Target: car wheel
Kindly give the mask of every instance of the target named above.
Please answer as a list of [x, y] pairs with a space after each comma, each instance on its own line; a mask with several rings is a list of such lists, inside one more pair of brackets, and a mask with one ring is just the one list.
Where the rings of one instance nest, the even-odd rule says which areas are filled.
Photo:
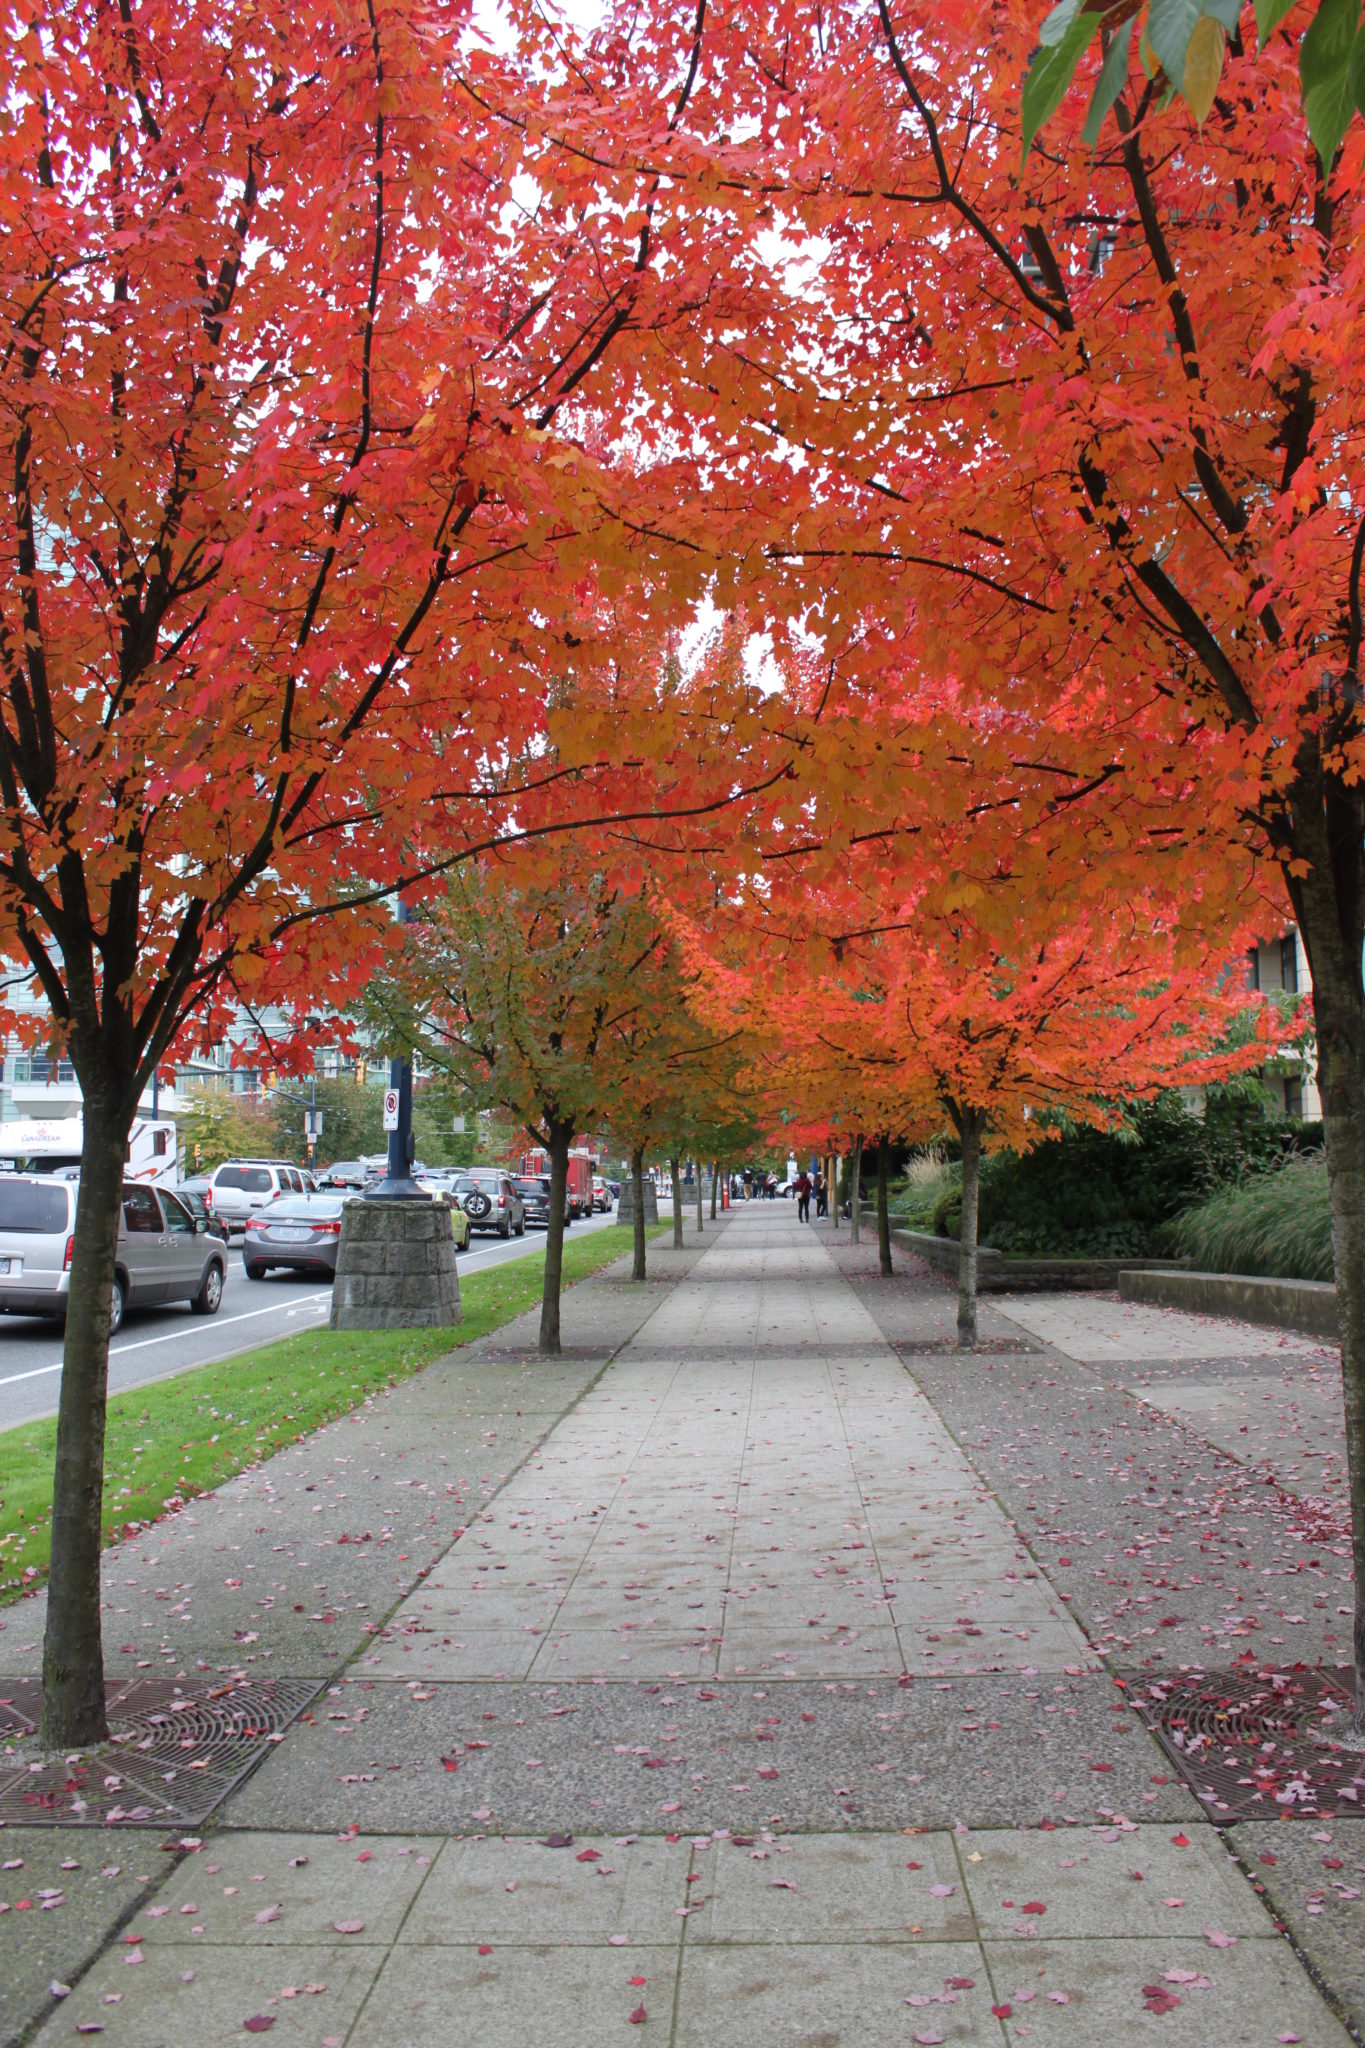
[[502, 1239], [506, 1240], [510, 1238], [511, 1232], [511, 1227], [510, 1218], [504, 1217], [501, 1222], [499, 1228], [499, 1234]]
[[517, 1237], [524, 1237], [526, 1227], [524, 1218], [516, 1225], [516, 1233]]
[[215, 1260], [208, 1267], [203, 1276], [200, 1288], [191, 1300], [192, 1311], [199, 1315], [215, 1315], [221, 1305], [224, 1282], [224, 1273], [222, 1268]]
[[124, 1317], [126, 1297], [124, 1283], [117, 1276], [113, 1283], [111, 1294], [109, 1333], [111, 1339], [120, 1330]]
[[267, 1270], [265, 1265], [256, 1263], [245, 1263], [245, 1270], [247, 1277], [252, 1280], [264, 1280]]

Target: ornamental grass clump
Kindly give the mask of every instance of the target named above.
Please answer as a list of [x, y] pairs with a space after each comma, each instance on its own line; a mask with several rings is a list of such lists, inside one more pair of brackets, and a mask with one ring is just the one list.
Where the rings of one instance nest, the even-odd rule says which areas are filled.
[[1280, 1169], [1223, 1190], [1174, 1219], [1168, 1229], [1172, 1252], [1189, 1256], [1196, 1270], [1332, 1282], [1334, 1271], [1326, 1164], [1320, 1156], [1290, 1159]]

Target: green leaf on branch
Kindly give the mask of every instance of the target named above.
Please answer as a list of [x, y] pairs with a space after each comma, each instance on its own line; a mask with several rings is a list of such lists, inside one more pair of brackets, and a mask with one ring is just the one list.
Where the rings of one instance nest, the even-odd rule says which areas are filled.
[[1043, 44], [1035, 54], [1026, 79], [1022, 96], [1023, 156], [1026, 160], [1032, 142], [1038, 131], [1060, 105], [1073, 78], [1079, 61], [1100, 25], [1098, 14], [1080, 14], [1066, 29], [1060, 41], [1054, 45]]
[[1184, 77], [1187, 49], [1202, 11], [1199, 0], [1151, 0], [1147, 17], [1146, 32], [1152, 49], [1169, 79], [1178, 84]]
[[1039, 33], [1039, 39], [1045, 49], [1055, 48], [1062, 40], [1077, 18], [1082, 0], [1057, 0], [1044, 22]]
[[1283, 18], [1292, 10], [1296, 0], [1255, 0], [1255, 14], [1259, 41], [1263, 45]]
[[1127, 80], [1133, 23], [1131, 19], [1122, 24], [1112, 37], [1094, 89], [1083, 132], [1083, 140], [1092, 147], [1097, 144], [1102, 123]]
[[1323, 0], [1302, 42], [1300, 57], [1305, 116], [1325, 177], [1328, 173], [1357, 103], [1352, 89], [1354, 46], [1358, 39], [1359, 0]]
[[1355, 37], [1348, 66], [1348, 88], [1355, 109], [1365, 116], [1365, 24], [1362, 24]]

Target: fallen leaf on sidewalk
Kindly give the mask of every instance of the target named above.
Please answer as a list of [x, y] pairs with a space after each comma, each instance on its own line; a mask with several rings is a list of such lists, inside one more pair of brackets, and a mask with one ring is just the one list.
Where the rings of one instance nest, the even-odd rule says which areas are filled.
[[353, 1935], [364, 1931], [365, 1925], [364, 1920], [335, 1920], [332, 1925], [337, 1933], [345, 1935]]
[[1180, 1998], [1160, 1984], [1153, 1984], [1142, 1987], [1142, 1994], [1147, 2010], [1157, 2014], [1162, 2014], [1172, 2011], [1181, 2004]]
[[274, 1903], [264, 1908], [253, 1916], [253, 1924], [264, 1925], [270, 1924], [279, 1919], [281, 1914], [281, 1907], [279, 1903]]
[[275, 2016], [271, 2015], [257, 2014], [246, 2019], [243, 2023], [244, 2031], [255, 2034], [262, 2033], [272, 2028], [275, 2023]]
[[628, 2016], [628, 2023], [633, 2024], [642, 2024], [646, 2022], [647, 2016], [644, 2006], [641, 2002]]

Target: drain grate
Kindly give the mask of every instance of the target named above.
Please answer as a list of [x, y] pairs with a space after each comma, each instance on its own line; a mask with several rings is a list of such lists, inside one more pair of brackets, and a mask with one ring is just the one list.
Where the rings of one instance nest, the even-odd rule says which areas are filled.
[[1283, 1671], [1183, 1672], [1178, 1678], [1158, 1679], [1151, 1672], [1126, 1674], [1124, 1681], [1130, 1700], [1157, 1738], [1179, 1774], [1216, 1824], [1229, 1825], [1239, 1820], [1292, 1817], [1313, 1818], [1365, 1811], [1365, 1755], [1332, 1742], [1333, 1726], [1344, 1726], [1354, 1697], [1349, 1671], [1299, 1670]]
[[[244, 1779], [327, 1682], [321, 1679], [283, 1679], [211, 1685], [190, 1694], [165, 1681], [111, 1683], [108, 1694], [109, 1742], [75, 1762], [13, 1763], [0, 1755], [0, 1825], [85, 1824], [158, 1826], [199, 1824]], [[38, 1681], [0, 1681], [0, 1739], [25, 1745], [35, 1732], [41, 1704]]]

